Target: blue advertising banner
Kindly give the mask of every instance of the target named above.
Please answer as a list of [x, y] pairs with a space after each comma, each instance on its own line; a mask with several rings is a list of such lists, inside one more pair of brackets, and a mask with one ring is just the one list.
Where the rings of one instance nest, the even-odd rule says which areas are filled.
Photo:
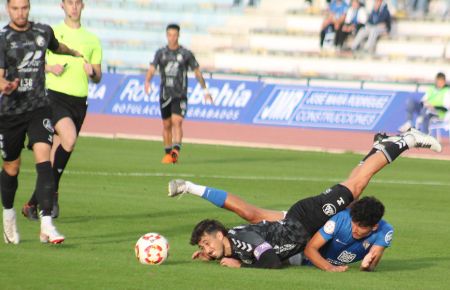
[[[311, 128], [321, 128], [346, 130], [395, 132], [400, 125], [404, 122], [406, 117], [405, 104], [409, 98], [421, 99], [422, 93], [388, 91], [311, 87], [267, 84], [257, 81], [214, 79], [207, 80], [209, 90], [214, 100], [214, 104], [206, 104], [204, 99], [203, 90], [195, 79], [191, 78], [189, 82], [188, 93], [188, 108], [186, 118], [193, 120], [202, 121]], [[90, 86], [89, 99], [89, 112], [94, 113], [152, 118], [160, 118], [159, 95], [159, 77], [155, 76], [151, 85], [151, 92], [147, 95], [144, 90], [144, 75], [123, 75], [105, 74], [100, 84]]]

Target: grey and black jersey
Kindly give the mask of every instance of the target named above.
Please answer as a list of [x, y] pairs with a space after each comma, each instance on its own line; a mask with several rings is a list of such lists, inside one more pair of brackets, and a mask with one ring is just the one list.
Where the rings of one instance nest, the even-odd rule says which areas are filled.
[[199, 65], [191, 51], [181, 46], [175, 50], [171, 50], [167, 47], [160, 48], [156, 53], [153, 62], [150, 64], [159, 69], [161, 78], [160, 96], [161, 100], [167, 100], [171, 98], [186, 98], [187, 96], [188, 80], [187, 73], [189, 69], [193, 70], [199, 67]]
[[263, 222], [256, 224], [235, 227], [229, 230], [227, 236], [231, 242], [232, 250], [232, 257], [238, 259], [246, 264], [254, 264], [266, 250], [273, 249], [281, 261], [285, 260], [303, 250], [310, 236], [300, 222], [288, 219], [275, 222]]
[[8, 25], [3, 28], [0, 32], [0, 68], [5, 69], [5, 74], [4, 78], [10, 81], [18, 78], [20, 82], [18, 88], [10, 96], [3, 95], [0, 99], [0, 116], [12, 115], [16, 115], [31, 111], [48, 105], [49, 103], [46, 95], [45, 86], [45, 57], [47, 49], [54, 50], [58, 49], [59, 43], [55, 37], [52, 28], [48, 25], [30, 22], [30, 28], [25, 31], [16, 31]]

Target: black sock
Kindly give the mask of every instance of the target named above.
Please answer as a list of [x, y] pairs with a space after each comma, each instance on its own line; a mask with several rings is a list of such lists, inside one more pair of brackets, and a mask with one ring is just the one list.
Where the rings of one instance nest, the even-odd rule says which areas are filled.
[[178, 143], [173, 145], [173, 149], [177, 150], [179, 153], [181, 150], [181, 145], [182, 144]]
[[408, 145], [407, 144], [403, 138], [395, 142], [389, 141], [381, 142], [380, 145], [382, 146], [376, 146], [385, 156], [388, 162], [391, 163], [397, 158], [400, 154], [409, 149]]
[[0, 174], [0, 187], [3, 207], [6, 209], [10, 209], [13, 208], [14, 200], [18, 185], [18, 176], [11, 176], [7, 174], [5, 170], [2, 170]]
[[58, 192], [60, 179], [69, 160], [71, 155], [71, 152], [66, 151], [61, 145], [59, 145], [55, 152], [54, 160], [53, 165], [53, 170], [55, 186], [55, 192]]
[[165, 147], [164, 149], [166, 154], [170, 154], [170, 153], [172, 149], [172, 147]]
[[53, 204], [53, 196], [55, 192], [55, 188], [53, 172], [52, 167], [50, 161], [40, 163], [36, 164], [37, 175], [36, 188], [35, 190], [37, 199], [43, 216], [50, 216]]

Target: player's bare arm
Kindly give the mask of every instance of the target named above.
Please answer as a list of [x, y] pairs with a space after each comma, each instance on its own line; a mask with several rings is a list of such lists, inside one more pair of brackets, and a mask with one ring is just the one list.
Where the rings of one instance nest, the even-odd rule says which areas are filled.
[[304, 253], [307, 258], [318, 268], [325, 271], [332, 272], [343, 272], [347, 270], [349, 266], [335, 266], [330, 263], [322, 257], [319, 251], [327, 242], [318, 231], [307, 244]]
[[197, 67], [194, 71], [196, 79], [197, 79], [204, 91], [204, 97], [206, 101], [212, 104], [213, 104], [213, 100], [210, 93], [207, 88], [206, 85], [206, 84], [201, 71], [199, 67]]
[[95, 83], [99, 83], [101, 80], [102, 76], [101, 65], [99, 64], [91, 64], [87, 62], [85, 62], [84, 67], [84, 69], [89, 78]]
[[82, 54], [75, 50], [70, 48], [64, 44], [63, 43], [59, 43], [59, 45], [57, 49], [53, 51], [53, 52], [57, 54], [61, 54], [70, 55], [76, 57], [83, 57]]
[[0, 69], [0, 92], [5, 95], [8, 95], [15, 91], [19, 85], [19, 79], [17, 78], [13, 81], [9, 81], [4, 78], [5, 72], [5, 70], [4, 69]]
[[364, 258], [361, 264], [360, 269], [362, 271], [370, 271], [368, 272], [374, 271], [376, 267], [381, 259], [384, 253], [385, 247], [374, 245], [370, 250], [369, 252]]
[[156, 69], [154, 65], [150, 65], [150, 66], [147, 72], [145, 80], [145, 85], [144, 83], [145, 89], [145, 93], [148, 94], [150, 93], [151, 89], [151, 81], [155, 73]]

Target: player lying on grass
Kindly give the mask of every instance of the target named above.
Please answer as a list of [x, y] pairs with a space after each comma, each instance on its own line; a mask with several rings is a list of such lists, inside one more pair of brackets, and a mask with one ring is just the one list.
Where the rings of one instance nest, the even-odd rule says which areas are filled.
[[[239, 226], [228, 230], [216, 220], [204, 220], [197, 224], [192, 233], [191, 244], [199, 246], [201, 252], [206, 253], [210, 258], [220, 260], [220, 265], [233, 267], [281, 268], [284, 261], [304, 250], [307, 243], [311, 240], [308, 249], [304, 252], [319, 268], [337, 272], [345, 271], [349, 267], [344, 265], [332, 265], [323, 258], [318, 251], [322, 242], [316, 233], [335, 214], [346, 209], [353, 201], [358, 199], [372, 177], [385, 166], [393, 161], [403, 152], [410, 148], [429, 148], [440, 153], [441, 147], [437, 140], [413, 129], [398, 136], [387, 137], [374, 143], [374, 147], [364, 159], [364, 163], [353, 170], [347, 180], [328, 189], [319, 195], [301, 200], [294, 204], [287, 213], [284, 219], [280, 220], [280, 215], [272, 211], [273, 216], [270, 220], [255, 224]], [[184, 182], [174, 182], [169, 189], [169, 195], [174, 196], [184, 193], [190, 193], [201, 196], [219, 206], [229, 209], [234, 207], [227, 198], [228, 194], [224, 191]], [[352, 223], [352, 238], [359, 240], [376, 228], [376, 224], [368, 224]], [[382, 256], [372, 252], [363, 261], [362, 266], [364, 270], [372, 270]], [[338, 224], [337, 217], [322, 230], [324, 234], [332, 235]], [[389, 241], [391, 236], [386, 233], [384, 237]], [[364, 241], [362, 246], [369, 246]], [[332, 232], [333, 221], [335, 228]], [[321, 236], [324, 240], [328, 237]]]

